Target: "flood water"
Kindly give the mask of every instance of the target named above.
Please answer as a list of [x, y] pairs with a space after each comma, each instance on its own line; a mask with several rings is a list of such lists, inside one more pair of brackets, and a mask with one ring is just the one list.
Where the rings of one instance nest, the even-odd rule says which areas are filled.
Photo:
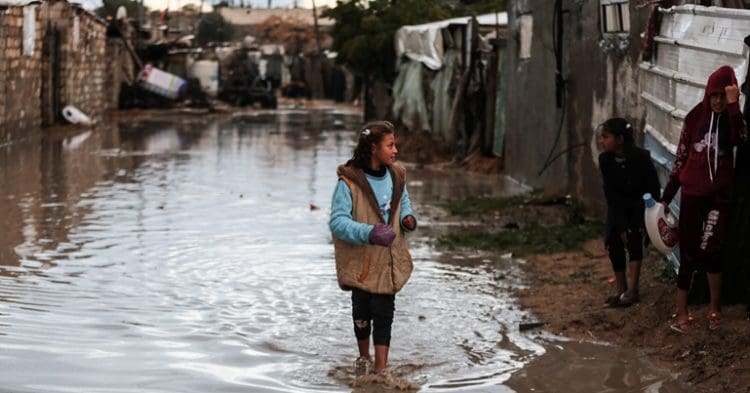
[[[285, 111], [189, 121], [182, 118], [122, 121], [79, 132], [48, 131], [0, 149], [0, 392], [297, 392], [350, 391], [352, 364], [356, 356], [348, 294], [337, 287], [327, 220], [337, 165], [349, 158], [353, 144], [352, 132], [361, 122], [359, 114], [325, 110], [311, 112]], [[438, 199], [458, 196], [514, 193], [520, 189], [507, 179], [410, 167], [408, 187], [422, 228], [409, 238], [416, 268], [410, 282], [397, 296], [390, 363], [396, 373], [421, 385], [424, 391], [674, 392], [674, 378], [639, 354], [599, 344], [570, 342], [537, 332], [518, 332], [518, 322], [534, 318], [518, 308], [509, 291], [521, 284], [521, 261], [497, 255], [438, 252], [427, 234], [453, 230], [428, 213]]]

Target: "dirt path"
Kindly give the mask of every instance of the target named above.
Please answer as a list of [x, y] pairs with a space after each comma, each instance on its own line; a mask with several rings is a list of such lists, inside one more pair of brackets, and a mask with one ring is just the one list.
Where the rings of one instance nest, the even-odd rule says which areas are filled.
[[438, 244], [448, 248], [463, 247], [495, 252], [511, 251], [526, 261], [523, 265], [528, 287], [517, 292], [521, 305], [536, 315], [537, 319], [546, 322], [545, 329], [552, 333], [576, 339], [611, 343], [647, 354], [657, 362], [679, 374], [679, 380], [698, 392], [750, 392], [750, 325], [743, 305], [723, 307], [723, 324], [716, 331], [708, 331], [707, 305], [691, 305], [691, 311], [697, 322], [687, 334], [677, 334], [669, 328], [675, 308], [676, 287], [673, 267], [652, 248], [644, 260], [641, 277], [641, 302], [627, 308], [606, 308], [603, 300], [615, 292], [611, 267], [601, 238], [596, 238], [602, 230], [598, 219], [584, 219], [569, 200], [530, 195], [526, 197], [502, 198], [470, 198], [444, 202], [440, 207], [449, 214], [441, 219], [480, 222], [484, 224], [438, 237]]
[[615, 291], [609, 281], [612, 276], [611, 267], [600, 238], [586, 242], [582, 250], [546, 255], [531, 255], [526, 266], [530, 288], [518, 293], [523, 306], [529, 308], [547, 323], [546, 329], [556, 334], [579, 339], [611, 342], [621, 346], [641, 349], [679, 374], [681, 381], [689, 383], [699, 392], [750, 392], [750, 323], [746, 320], [744, 306], [729, 306], [724, 308], [723, 325], [716, 331], [708, 331], [706, 316], [708, 308], [704, 305], [691, 306], [691, 311], [698, 322], [688, 334], [681, 335], [669, 330], [674, 310], [676, 287], [673, 281], [665, 278], [663, 263], [660, 256], [653, 251], [644, 261], [641, 283], [641, 302], [629, 308], [603, 308], [603, 300]]

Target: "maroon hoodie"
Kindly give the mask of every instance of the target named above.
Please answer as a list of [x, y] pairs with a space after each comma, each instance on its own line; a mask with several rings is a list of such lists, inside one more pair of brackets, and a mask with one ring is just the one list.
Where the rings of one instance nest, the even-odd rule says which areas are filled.
[[706, 196], [723, 191], [728, 191], [733, 179], [733, 148], [746, 133], [745, 124], [738, 103], [728, 104], [726, 109], [720, 113], [712, 112], [710, 104], [710, 96], [715, 93], [725, 93], [725, 87], [738, 84], [733, 69], [728, 66], [722, 66], [710, 75], [702, 102], [695, 106], [686, 116], [680, 138], [672, 171], [662, 197], [663, 202], [670, 203], [678, 189], [682, 186], [682, 193], [695, 196]]

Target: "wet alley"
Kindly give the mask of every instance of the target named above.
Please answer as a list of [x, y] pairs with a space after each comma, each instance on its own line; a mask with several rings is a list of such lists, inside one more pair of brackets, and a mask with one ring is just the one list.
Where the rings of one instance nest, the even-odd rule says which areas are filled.
[[[353, 142], [350, 132], [362, 123], [359, 113], [335, 110], [305, 111], [290, 110], [201, 119], [129, 120], [75, 133], [53, 131], [0, 148], [0, 377], [4, 389], [16, 392], [275, 392], [348, 391], [356, 351], [351, 324], [350, 298], [336, 284], [328, 217], [336, 166], [350, 158]], [[397, 374], [433, 391], [548, 391], [564, 384], [566, 391], [672, 392], [674, 377], [639, 354], [604, 345], [566, 341], [541, 332], [518, 332], [518, 323], [530, 317], [517, 306], [509, 292], [522, 284], [522, 261], [496, 255], [438, 251], [429, 236], [454, 229], [431, 214], [436, 200], [467, 195], [497, 195], [518, 192], [518, 187], [504, 178], [409, 166], [409, 192], [420, 220], [420, 230], [409, 236], [416, 267], [411, 281], [397, 296], [390, 364]], [[495, 279], [500, 270], [506, 279]]]

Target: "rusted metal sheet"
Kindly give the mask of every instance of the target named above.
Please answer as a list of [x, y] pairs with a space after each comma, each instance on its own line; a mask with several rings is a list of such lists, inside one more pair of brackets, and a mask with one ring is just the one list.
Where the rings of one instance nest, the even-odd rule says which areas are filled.
[[734, 68], [738, 80], [743, 81], [747, 68], [748, 50], [743, 41], [746, 36], [750, 35], [750, 10], [744, 10], [688, 5], [684, 5], [661, 10], [663, 18], [659, 34], [655, 39], [657, 50], [655, 59], [651, 62], [643, 62], [639, 65], [642, 72], [641, 94], [646, 110], [646, 125], [644, 131], [659, 143], [671, 154], [675, 153], [683, 121], [690, 109], [703, 99], [706, 81], [711, 72], [723, 65], [728, 65]]

